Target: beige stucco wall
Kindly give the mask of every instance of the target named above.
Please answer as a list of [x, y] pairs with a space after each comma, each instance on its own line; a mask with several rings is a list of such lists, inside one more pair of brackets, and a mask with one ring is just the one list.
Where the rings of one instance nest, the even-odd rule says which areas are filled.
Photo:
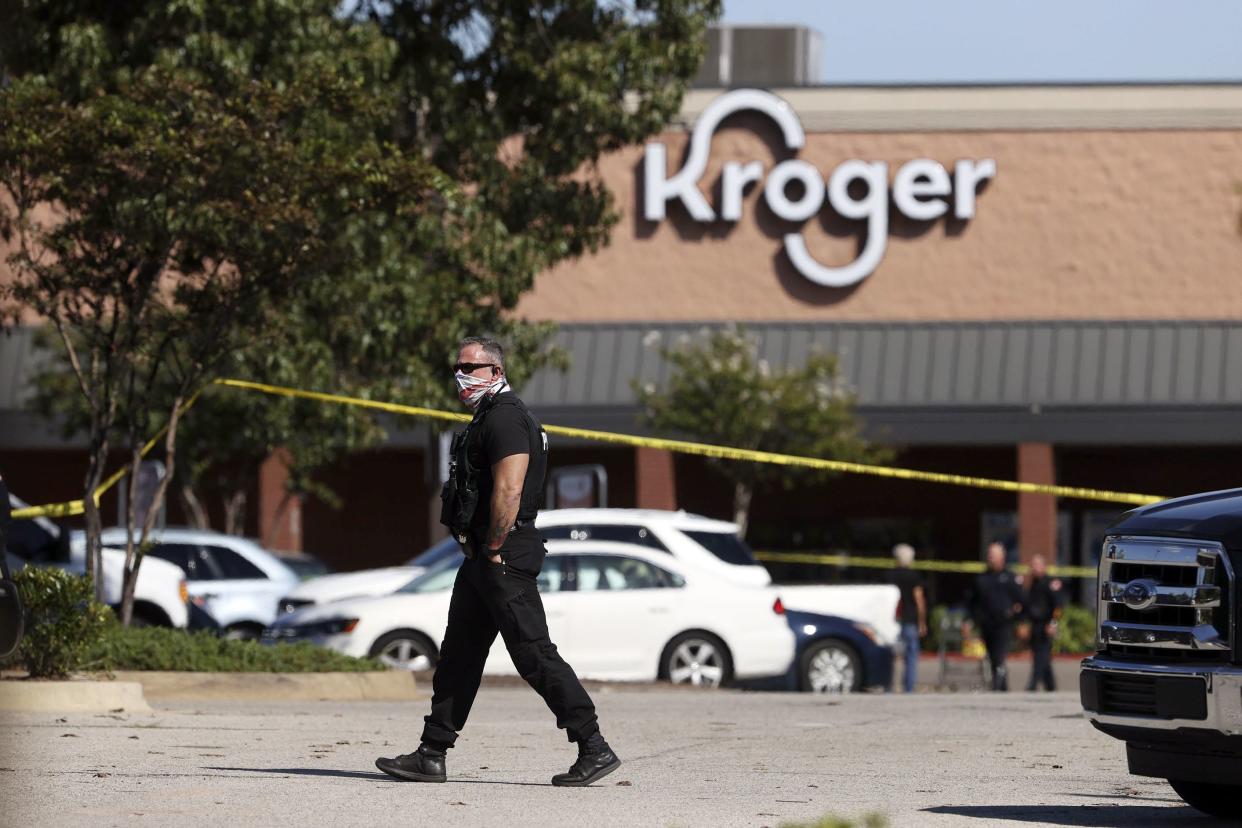
[[[910, 158], [931, 157], [950, 169], [957, 158], [995, 158], [998, 175], [978, 196], [977, 217], [969, 222], [912, 223], [890, 209], [894, 225], [884, 258], [875, 273], [852, 289], [819, 288], [792, 269], [781, 248], [781, 235], [790, 228], [765, 211], [760, 186], [747, 193], [743, 218], [737, 224], [695, 225], [670, 203], [670, 219], [657, 225], [638, 218], [637, 192], [643, 153], [639, 147], [605, 158], [600, 169], [623, 215], [608, 249], [544, 273], [518, 310], [528, 318], [564, 321], [639, 320], [962, 320], [1048, 318], [1242, 318], [1242, 129], [1182, 131], [1026, 131], [815, 133], [798, 155], [827, 175], [844, 159], [888, 160], [891, 174]], [[700, 186], [716, 209], [720, 201], [711, 194], [725, 160], [763, 160], [768, 168], [789, 156], [766, 121], [732, 118], [713, 138], [711, 162]], [[810, 250], [823, 264], [842, 265], [855, 256], [857, 238], [840, 234], [848, 228], [839, 218], [826, 230], [827, 209], [804, 228]], [[670, 174], [681, 167], [687, 133], [667, 133]]]

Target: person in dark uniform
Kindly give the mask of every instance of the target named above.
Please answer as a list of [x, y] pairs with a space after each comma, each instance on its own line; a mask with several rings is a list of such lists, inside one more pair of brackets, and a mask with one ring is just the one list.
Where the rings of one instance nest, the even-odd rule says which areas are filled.
[[1055, 691], [1056, 685], [1051, 659], [1051, 649], [1061, 611], [1062, 598], [1060, 581], [1048, 577], [1045, 559], [1040, 555], [1036, 555], [1031, 559], [1030, 569], [1024, 602], [1024, 616], [1030, 626], [1030, 642], [1032, 654], [1032, 672], [1026, 690], [1035, 692], [1041, 682], [1047, 691]]
[[992, 691], [1008, 691], [1006, 660], [1010, 643], [1013, 623], [1020, 615], [1022, 608], [1022, 596], [1020, 587], [1013, 575], [1006, 568], [1006, 550], [1000, 542], [994, 542], [987, 549], [987, 571], [975, 578], [970, 602], [971, 616], [984, 642], [991, 669]]
[[447, 625], [434, 678], [430, 713], [425, 717], [421, 743], [415, 753], [376, 760], [376, 767], [393, 777], [420, 782], [446, 781], [446, 754], [465, 725], [480, 684], [485, 662], [495, 638], [499, 633], [519, 673], [544, 700], [571, 741], [578, 744], [578, 758], [567, 772], [551, 778], [554, 786], [587, 786], [615, 770], [621, 763], [601, 734], [593, 701], [551, 640], [536, 582], [547, 551], [533, 521], [542, 500], [547, 464], [546, 432], [507, 384], [502, 346], [492, 340], [474, 337], [462, 341], [455, 367], [460, 400], [475, 413], [470, 425], [454, 439], [450, 478], [445, 487], [442, 520], [461, 541], [467, 558], [458, 572], [452, 592]]
[[9, 494], [4, 480], [0, 476], [0, 658], [7, 658], [16, 651], [22, 639], [24, 622], [23, 606], [7, 562], [7, 550], [6, 539], [11, 519], [11, 506]]
[[11, 518], [11, 505], [7, 485], [0, 476], [0, 557], [7, 552], [6, 539], [6, 531]]

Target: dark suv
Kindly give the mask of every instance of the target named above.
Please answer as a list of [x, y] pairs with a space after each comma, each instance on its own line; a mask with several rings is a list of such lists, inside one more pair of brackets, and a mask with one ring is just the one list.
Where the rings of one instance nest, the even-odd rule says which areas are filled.
[[1238, 575], [1242, 572], [1242, 488], [1167, 500], [1126, 513], [1106, 534], [1100, 561], [1097, 654], [1083, 662], [1080, 686], [1082, 704], [1095, 728], [1126, 743], [1129, 768], [1132, 774], [1165, 778], [1187, 803], [1205, 813], [1234, 820], [1242, 816], [1242, 644], [1240, 640]]

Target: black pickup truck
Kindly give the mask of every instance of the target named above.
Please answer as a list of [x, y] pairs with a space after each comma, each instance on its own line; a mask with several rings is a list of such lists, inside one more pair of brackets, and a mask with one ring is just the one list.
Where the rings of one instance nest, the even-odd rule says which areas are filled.
[[1167, 500], [1127, 512], [1107, 531], [1100, 559], [1097, 654], [1084, 661], [1079, 685], [1083, 707], [1096, 729], [1125, 742], [1131, 774], [1165, 778], [1184, 801], [1206, 814], [1229, 819], [1242, 819], [1242, 597], [1237, 578], [1242, 572], [1242, 488]]

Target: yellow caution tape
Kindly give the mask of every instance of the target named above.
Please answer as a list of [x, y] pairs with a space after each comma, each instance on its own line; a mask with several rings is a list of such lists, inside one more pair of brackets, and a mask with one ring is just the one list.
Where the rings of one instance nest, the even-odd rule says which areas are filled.
[[[293, 398], [300, 398], [373, 409], [392, 413], [458, 422], [468, 422], [473, 418], [466, 414], [400, 404], [304, 390], [234, 379], [217, 379], [214, 384]], [[550, 426], [547, 431], [553, 431]]]
[[[545, 425], [547, 433], [592, 441], [667, 450], [672, 452], [732, 460], [766, 463], [822, 470], [1025, 493], [1047, 494], [1062, 497], [1144, 505], [1166, 499], [1161, 496], [984, 478], [782, 454], [659, 438], [655, 438], [559, 426]], [[453, 421], [470, 421], [468, 415], [436, 410], [231, 379], [220, 379], [217, 384], [282, 396], [364, 407], [393, 413]]]
[[[896, 569], [896, 561], [891, 558], [857, 557], [849, 554], [829, 554], [789, 552], [761, 552], [755, 552], [755, 557], [761, 561], [874, 568], [881, 569]], [[910, 566], [915, 569], [927, 571], [971, 574], [985, 572], [986, 566], [982, 561], [932, 561], [916, 560]], [[1097, 577], [1097, 570], [1090, 567], [1049, 565], [1047, 569], [1048, 574], [1055, 577], [1092, 578]], [[1029, 571], [1029, 566], [1020, 564], [1009, 568], [1016, 573], [1023, 574]]]
[[[40, 517], [64, 517], [84, 514], [84, 500], [74, 500], [69, 502], [19, 508], [12, 511], [13, 519]], [[103, 495], [125, 477], [129, 470], [129, 467], [123, 467], [104, 480], [96, 490], [94, 498], [96, 506]], [[149, 452], [167, 432], [169, 426], [165, 425], [145, 443], [139, 454], [144, 458]], [[180, 417], [196, 403], [202, 392], [201, 388], [180, 408]]]
[[[659, 449], [672, 452], [728, 460], [765, 463], [844, 473], [861, 474], [898, 479], [987, 489], [1137, 505], [1144, 505], [1164, 500], [1163, 496], [995, 479], [792, 455], [666, 439], [551, 425], [544, 425], [545, 430], [551, 434], [596, 442]], [[452, 422], [469, 422], [470, 415], [434, 409], [305, 390], [235, 379], [217, 379], [213, 384], [280, 396], [359, 407], [391, 413]], [[65, 503], [14, 510], [13, 517], [58, 516], [82, 514], [82, 500]], [[121, 469], [110, 478], [96, 491], [96, 500], [124, 476], [128, 469]], [[144, 456], [166, 431], [166, 426], [148, 442], [142, 452]], [[181, 409], [183, 414], [198, 398], [200, 391]]]
[[46, 517], [65, 517], [84, 514], [84, 500], [75, 500], [62, 503], [17, 508], [12, 510], [13, 519], [23, 518]]

